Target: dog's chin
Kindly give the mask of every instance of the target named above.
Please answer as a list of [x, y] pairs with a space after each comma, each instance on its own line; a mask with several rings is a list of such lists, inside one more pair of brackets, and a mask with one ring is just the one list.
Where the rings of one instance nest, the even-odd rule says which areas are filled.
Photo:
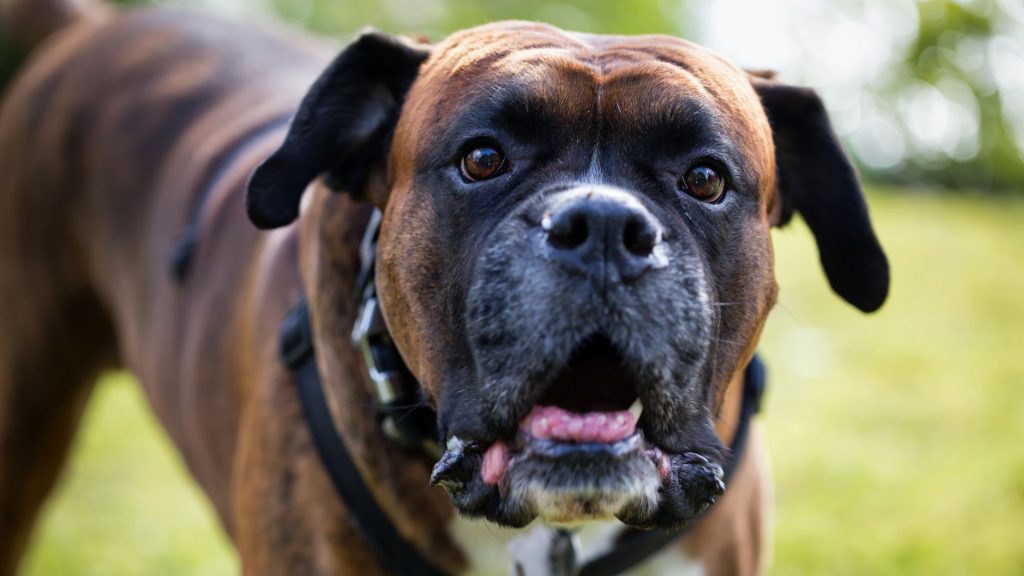
[[629, 524], [647, 524], [657, 509], [661, 486], [670, 471], [667, 457], [644, 440], [642, 432], [638, 431], [623, 439], [612, 442], [589, 442], [579, 443], [537, 438], [525, 433], [520, 435], [520, 445], [507, 449], [505, 468], [500, 478], [494, 478], [493, 446], [485, 456], [482, 471], [485, 481], [494, 481], [500, 494], [505, 516], [522, 519], [536, 517], [552, 524], [570, 525], [590, 521], [617, 518]]
[[525, 418], [515, 439], [484, 444], [463, 442], [456, 437], [450, 437], [445, 455], [435, 467], [432, 482], [445, 488], [460, 511], [467, 516], [482, 516], [504, 526], [523, 527], [538, 518], [552, 525], [572, 525], [598, 520], [616, 519], [634, 528], [679, 529], [693, 521], [724, 492], [723, 468], [698, 453], [668, 454], [647, 440], [628, 412], [573, 414], [556, 407], [539, 406]]

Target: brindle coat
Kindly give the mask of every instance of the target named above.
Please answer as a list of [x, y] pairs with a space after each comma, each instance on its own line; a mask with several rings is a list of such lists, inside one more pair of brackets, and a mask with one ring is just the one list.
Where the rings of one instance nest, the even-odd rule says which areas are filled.
[[[321, 172], [331, 186], [354, 194], [337, 194], [318, 180], [309, 189], [297, 224], [261, 234], [246, 217], [246, 180], [255, 167], [283, 143], [289, 118], [336, 49], [276, 31], [245, 28], [208, 17], [149, 8], [113, 17], [78, 14], [53, 0], [26, 17], [23, 1], [3, 5], [29, 41], [40, 43], [14, 84], [8, 87], [0, 114], [0, 300], [7, 304], [0, 326], [0, 575], [13, 573], [39, 508], [57, 476], [93, 383], [101, 370], [121, 366], [138, 375], [153, 408], [211, 501], [248, 574], [381, 572], [330, 485], [308, 435], [289, 376], [277, 359], [277, 329], [286, 311], [305, 293], [311, 308], [320, 369], [336, 421], [377, 499], [405, 537], [437, 564], [455, 573], [464, 567], [464, 554], [444, 529], [456, 513], [442, 491], [426, 486], [431, 462], [407, 456], [384, 438], [369, 410], [369, 386], [361, 360], [348, 341], [355, 313], [352, 286], [358, 264], [356, 250], [371, 204], [387, 208], [380, 244], [380, 289], [388, 323], [408, 364], [436, 400], [453, 347], [437, 291], [457, 273], [423, 190], [411, 185], [419, 163], [431, 158], [435, 136], [476, 90], [488, 83], [481, 70], [500, 53], [531, 49], [529, 43], [576, 45], [578, 41], [544, 25], [505, 23], [458, 35], [435, 47], [369, 34], [349, 48], [348, 91], [318, 103], [307, 130], [326, 116], [342, 114], [343, 133], [306, 135], [300, 157], [269, 162], [275, 186], [251, 193], [249, 209], [263, 226], [287, 224], [298, 214], [301, 191]], [[884, 301], [887, 274], [852, 172], [834, 142], [816, 97], [742, 74], [713, 55], [669, 37], [645, 37], [631, 56], [669, 62], [683, 58], [688, 73], [663, 80], [693, 82], [692, 90], [712, 90], [732, 120], [721, 128], [741, 147], [756, 209], [744, 230], [742, 259], [753, 264], [722, 300], [753, 294], [748, 307], [723, 312], [742, 342], [713, 367], [717, 435], [728, 444], [739, 404], [738, 375], [752, 353], [775, 293], [768, 228], [801, 210], [817, 235], [824, 263], [836, 291], [864, 310]], [[726, 494], [680, 545], [711, 574], [754, 573], [763, 563], [769, 481], [760, 434], [754, 426], [752, 442]], [[574, 84], [531, 78], [527, 66], [502, 70], [548, 100], [544, 110], [586, 134], [588, 111]], [[203, 191], [199, 245], [186, 282], [177, 284], [169, 271], [169, 257]], [[560, 54], [550, 64], [588, 83], [614, 76], [615, 64], [598, 72]], [[751, 81], [772, 112], [779, 157]], [[645, 108], [623, 115], [622, 122], [644, 121]], [[809, 131], [823, 139], [807, 144], [799, 135]], [[303, 130], [301, 111], [289, 139]], [[465, 87], [443, 84], [453, 77], [465, 79]], [[785, 194], [777, 194], [776, 160]]]

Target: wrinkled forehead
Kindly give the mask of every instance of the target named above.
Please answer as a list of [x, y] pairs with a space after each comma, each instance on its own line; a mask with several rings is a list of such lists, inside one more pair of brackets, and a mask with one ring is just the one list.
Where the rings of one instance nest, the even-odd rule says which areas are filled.
[[623, 126], [655, 126], [689, 121], [709, 123], [747, 158], [771, 162], [772, 146], [768, 122], [745, 72], [709, 50], [684, 40], [666, 36], [610, 36], [569, 33], [547, 25], [523, 22], [501, 22], [456, 33], [434, 48], [405, 104], [418, 112], [409, 116], [434, 124], [430, 134], [438, 135], [438, 129], [464, 123], [487, 123], [495, 113], [504, 115], [506, 120], [552, 121], [565, 126], [599, 116]]

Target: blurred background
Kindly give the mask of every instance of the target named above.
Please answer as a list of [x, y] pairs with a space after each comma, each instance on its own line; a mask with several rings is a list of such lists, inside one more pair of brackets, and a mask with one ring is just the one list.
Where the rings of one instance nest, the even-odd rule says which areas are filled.
[[[1024, 2], [1020, 0], [575, 0], [376, 0], [196, 0], [170, 2], [241, 18], [278, 19], [342, 41], [364, 26], [438, 39], [459, 28], [506, 18], [541, 20], [569, 29], [601, 33], [664, 33], [685, 37], [712, 47], [746, 67], [777, 70], [784, 81], [815, 87], [823, 96], [837, 130], [861, 169], [878, 233], [891, 258], [894, 279], [890, 300], [878, 314], [864, 317], [831, 294], [818, 265], [812, 239], [801, 221], [774, 233], [781, 298], [761, 341], [771, 378], [764, 417], [776, 478], [775, 548], [772, 574], [1024, 574]], [[222, 574], [238, 572], [237, 557], [128, 375], [114, 374], [98, 387], [61, 486], [47, 507], [22, 574]], [[10, 74], [20, 56], [0, 37], [0, 75]]]

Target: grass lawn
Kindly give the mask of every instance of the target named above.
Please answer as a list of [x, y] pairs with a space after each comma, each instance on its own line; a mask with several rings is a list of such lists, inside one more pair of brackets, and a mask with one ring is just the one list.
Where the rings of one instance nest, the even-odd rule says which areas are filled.
[[[865, 317], [833, 296], [823, 278], [809, 234], [800, 222], [774, 234], [781, 298], [764, 334], [762, 350], [771, 372], [765, 419], [776, 477], [776, 535], [773, 574], [986, 574], [1020, 574], [1024, 566], [1024, 202], [877, 192], [871, 196], [873, 215], [894, 269], [890, 300], [879, 314]], [[237, 572], [237, 560], [218, 524], [128, 377], [117, 375], [106, 378], [97, 389], [64, 479], [48, 505], [23, 569], [24, 575], [125, 574], [227, 574]]]

